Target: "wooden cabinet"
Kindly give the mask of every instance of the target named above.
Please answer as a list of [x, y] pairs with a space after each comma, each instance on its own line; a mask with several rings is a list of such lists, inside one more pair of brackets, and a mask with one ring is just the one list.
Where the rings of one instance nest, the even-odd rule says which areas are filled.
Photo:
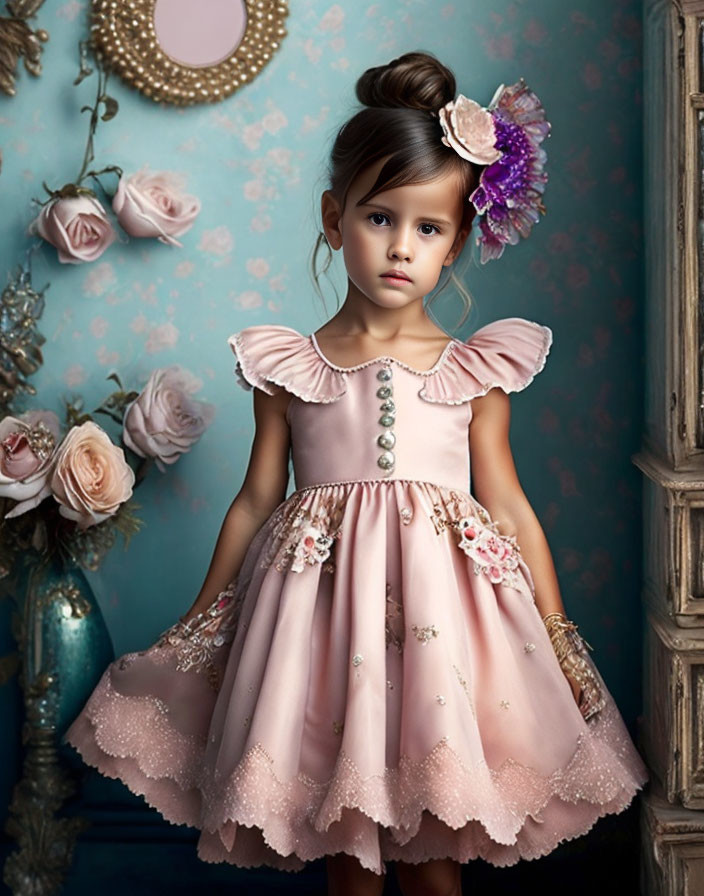
[[641, 801], [642, 866], [641, 891], [648, 896], [702, 896], [704, 889], [704, 82], [704, 0], [644, 0], [644, 165], [645, 377], [646, 399], [643, 448], [633, 459], [643, 475], [644, 543], [643, 595], [644, 617], [644, 706], [642, 744], [653, 777]]

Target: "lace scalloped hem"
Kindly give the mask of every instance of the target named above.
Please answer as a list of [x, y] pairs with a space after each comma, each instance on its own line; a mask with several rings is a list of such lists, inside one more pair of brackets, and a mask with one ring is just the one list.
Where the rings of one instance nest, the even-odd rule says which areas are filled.
[[[146, 746], [141, 757], [114, 754], [126, 745], [105, 743], [106, 732], [83, 715], [76, 720], [65, 739], [79, 750], [86, 762], [107, 776], [122, 780], [133, 793], [141, 796], [169, 822], [199, 828], [198, 857], [207, 862], [225, 862], [242, 867], [267, 866], [290, 871], [301, 870], [308, 861], [341, 852], [355, 855], [363, 866], [380, 875], [387, 860], [414, 863], [447, 856], [463, 863], [478, 857], [494, 865], [505, 866], [546, 855], [560, 843], [586, 833], [602, 815], [622, 812], [648, 778], [644, 767], [633, 762], [634, 751], [626, 739], [608, 757], [599, 738], [590, 732], [582, 737], [569, 764], [546, 778], [510, 759], [496, 770], [480, 765], [469, 772], [446, 742], [440, 742], [427, 758], [417, 763], [402, 759], [399, 768], [386, 770], [385, 774], [363, 778], [348, 759], [341, 755], [331, 781], [317, 783], [300, 774], [288, 783], [277, 781], [269, 755], [258, 745], [252, 746], [227, 781], [213, 782], [210, 770], [194, 757], [187, 768], [180, 753], [177, 763], [160, 761], [158, 773]], [[141, 702], [147, 717], [154, 712], [149, 699], [128, 698], [137, 707]], [[614, 710], [609, 704], [603, 723]]]
[[547, 777], [510, 759], [495, 770], [481, 764], [468, 769], [444, 740], [423, 760], [415, 762], [402, 757], [399, 767], [374, 776], [363, 777], [348, 756], [340, 755], [330, 781], [318, 783], [301, 774], [287, 783], [277, 780], [271, 759], [259, 744], [250, 748], [227, 780], [203, 780], [204, 812], [198, 856], [209, 862], [225, 861], [247, 867], [264, 864], [286, 870], [300, 869], [305, 862], [339, 852], [353, 853], [364, 867], [380, 874], [387, 859], [414, 863], [447, 856], [462, 862], [479, 857], [499, 867], [545, 855], [563, 841], [586, 833], [602, 815], [618, 813], [628, 806], [649, 775], [628, 739], [607, 748], [591, 730], [582, 736], [570, 762]]
[[291, 872], [301, 871], [307, 862], [342, 852], [355, 856], [363, 867], [377, 874], [386, 873], [386, 861], [399, 861], [415, 864], [435, 859], [450, 858], [463, 864], [479, 857], [498, 868], [540, 858], [550, 853], [562, 843], [586, 834], [601, 817], [624, 811], [643, 784], [639, 784], [607, 804], [599, 806], [581, 800], [576, 806], [554, 796], [538, 819], [528, 816], [514, 844], [501, 844], [491, 840], [480, 820], [471, 820], [457, 831], [428, 811], [424, 812], [418, 833], [402, 846], [395, 841], [393, 832], [379, 825], [359, 810], [345, 809], [339, 821], [317, 838], [302, 838], [291, 853], [282, 854], [269, 844], [267, 835], [258, 827], [229, 822], [218, 832], [202, 831], [196, 850], [200, 859], [210, 863], [226, 862], [244, 868], [265, 866]]
[[113, 755], [100, 746], [96, 739], [96, 727], [82, 714], [72, 725], [64, 740], [78, 750], [86, 764], [95, 768], [104, 776], [122, 781], [133, 794], [144, 798], [147, 804], [158, 811], [164, 820], [172, 824], [198, 827], [201, 814], [202, 795], [197, 788], [184, 789], [175, 779], [167, 776], [156, 778], [145, 772], [136, 757]]
[[[269, 867], [291, 872], [301, 871], [307, 862], [341, 852], [354, 855], [364, 867], [378, 874], [385, 873], [388, 860], [415, 863], [449, 857], [463, 864], [479, 857], [498, 867], [514, 865], [522, 859], [533, 860], [552, 852], [559, 844], [587, 833], [602, 816], [623, 811], [644, 783], [639, 780], [629, 788], [625, 787], [608, 804], [596, 805], [583, 800], [574, 805], [554, 796], [536, 818], [528, 815], [514, 844], [500, 844], [490, 838], [480, 820], [472, 820], [457, 831], [428, 811], [424, 811], [416, 834], [402, 846], [394, 838], [394, 833], [358, 809], [345, 808], [325, 832], [301, 831], [290, 852], [284, 853], [270, 843], [280, 841], [289, 823], [273, 815], [265, 832], [256, 826], [228, 821], [217, 831], [202, 830], [197, 845], [198, 858], [209, 863], [228, 863], [242, 868]], [[141, 797], [169, 823], [200, 827], [201, 792], [195, 790], [185, 791], [171, 778], [149, 778], [133, 757], [113, 757], [96, 743], [92, 724], [81, 717], [74, 728], [75, 735], [65, 739], [78, 749], [86, 762], [108, 777], [121, 780], [132, 793]]]

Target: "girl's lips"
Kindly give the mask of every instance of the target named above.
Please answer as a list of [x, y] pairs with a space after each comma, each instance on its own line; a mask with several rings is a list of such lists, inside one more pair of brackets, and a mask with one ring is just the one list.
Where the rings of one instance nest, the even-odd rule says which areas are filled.
[[401, 272], [395, 271], [391, 271], [381, 275], [382, 278], [392, 280], [398, 282], [412, 282], [410, 278], [406, 275]]

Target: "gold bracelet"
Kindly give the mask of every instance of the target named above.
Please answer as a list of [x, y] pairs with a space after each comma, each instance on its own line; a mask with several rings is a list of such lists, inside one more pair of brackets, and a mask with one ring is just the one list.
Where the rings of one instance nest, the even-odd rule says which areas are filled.
[[578, 633], [577, 625], [560, 612], [552, 612], [543, 617], [544, 622], [560, 667], [567, 678], [576, 682], [580, 688], [578, 706], [585, 720], [589, 718], [605, 706], [605, 698], [598, 681], [586, 658], [588, 654], [585, 648], [593, 649]]

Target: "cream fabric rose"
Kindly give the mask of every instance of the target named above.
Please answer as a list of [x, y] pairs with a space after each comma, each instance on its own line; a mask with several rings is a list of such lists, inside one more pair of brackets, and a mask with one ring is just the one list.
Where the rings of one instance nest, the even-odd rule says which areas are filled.
[[494, 121], [491, 113], [460, 93], [454, 101], [449, 103], [439, 110], [439, 118], [444, 134], [443, 143], [457, 152], [461, 157], [477, 164], [486, 165], [493, 163], [502, 155], [501, 151], [494, 148], [496, 138]]
[[50, 484], [55, 498], [60, 504], [59, 512], [62, 516], [76, 521], [80, 529], [84, 529], [103, 521], [115, 513], [118, 509], [132, 494], [135, 477], [134, 472], [125, 460], [123, 449], [113, 444], [105, 431], [91, 420], [70, 429], [59, 447]]
[[94, 196], [81, 195], [76, 197], [57, 198], [43, 207], [39, 215], [30, 225], [30, 232], [37, 234], [58, 249], [58, 260], [63, 263], [82, 263], [96, 260], [116, 238], [116, 232], [110, 223], [102, 206]]
[[124, 419], [123, 438], [125, 444], [141, 457], [154, 457], [159, 470], [165, 471], [163, 464], [172, 464], [197, 441], [214, 418], [215, 408], [211, 404], [193, 399], [189, 394], [200, 388], [200, 382], [188, 371], [178, 365], [154, 370], [139, 396], [127, 406]]
[[184, 193], [182, 179], [172, 172], [149, 172], [144, 169], [129, 177], [122, 175], [112, 205], [121, 226], [131, 237], [157, 237], [161, 242], [175, 246], [182, 246], [175, 238], [190, 229], [201, 207], [200, 199]]
[[4, 517], [9, 518], [18, 516], [33, 508], [51, 494], [49, 480], [57, 446], [60, 440], [60, 423], [56, 414], [50, 410], [27, 411], [18, 417], [7, 416], [0, 421], [0, 497], [8, 497], [18, 502]]

